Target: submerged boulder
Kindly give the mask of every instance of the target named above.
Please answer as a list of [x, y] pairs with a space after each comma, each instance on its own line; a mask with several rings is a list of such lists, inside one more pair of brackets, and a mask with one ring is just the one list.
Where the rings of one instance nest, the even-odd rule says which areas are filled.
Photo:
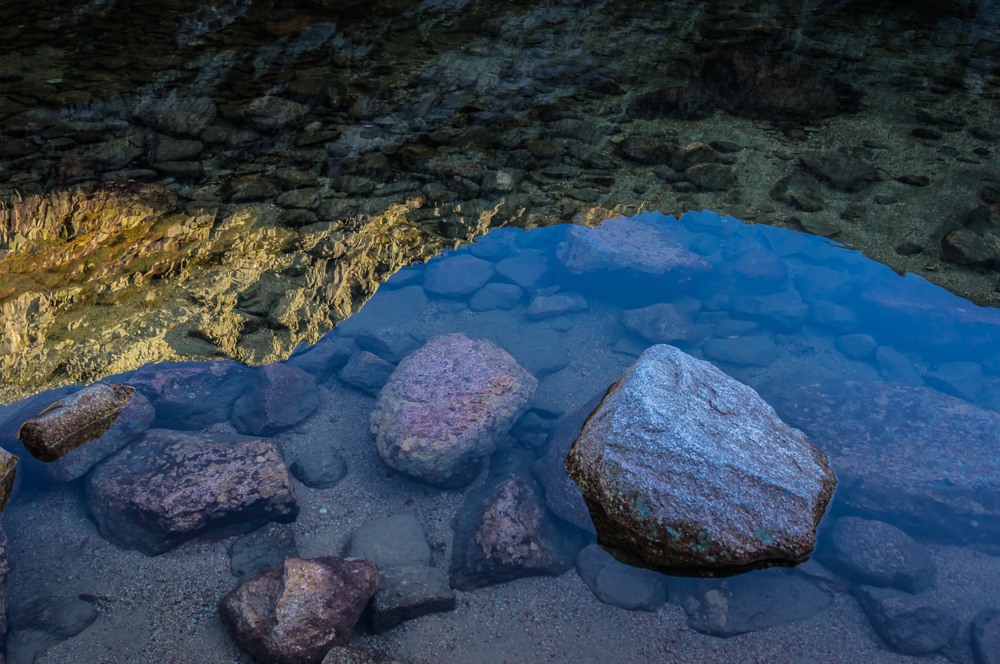
[[803, 433], [786, 425], [752, 389], [736, 381], [708, 363], [696, 359], [667, 344], [648, 348], [609, 390], [580, 433], [566, 459], [566, 471], [581, 488], [602, 545], [623, 562], [680, 575], [721, 576], [777, 565], [792, 566], [813, 551], [815, 531], [837, 484], [824, 453], [812, 445]]
[[410, 477], [438, 487], [455, 488], [469, 484], [481, 471], [484, 461], [530, 404], [539, 383], [505, 351], [489, 341], [469, 338], [463, 334], [448, 334], [435, 337], [400, 363], [379, 395], [370, 419], [370, 429], [380, 456], [389, 466]]

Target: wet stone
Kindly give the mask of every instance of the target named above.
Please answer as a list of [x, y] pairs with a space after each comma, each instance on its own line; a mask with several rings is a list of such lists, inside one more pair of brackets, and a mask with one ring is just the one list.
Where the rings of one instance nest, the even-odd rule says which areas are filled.
[[198, 136], [213, 123], [217, 115], [216, 103], [209, 97], [190, 97], [178, 95], [162, 99], [150, 100], [140, 105], [133, 113], [147, 125], [165, 133], [181, 136]]
[[498, 344], [512, 356], [518, 364], [539, 380], [557, 372], [569, 365], [570, 359], [568, 352], [559, 334], [545, 327], [535, 326], [526, 334], [521, 331], [505, 329], [498, 330]]
[[235, 538], [228, 548], [231, 573], [240, 583], [276, 565], [281, 565], [285, 559], [298, 557], [298, 549], [293, 529], [289, 525], [270, 523], [250, 533]]
[[736, 254], [727, 260], [722, 269], [723, 278], [729, 285], [728, 290], [759, 294], [772, 293], [783, 285], [788, 279], [789, 274], [786, 262], [773, 252], [761, 249], [747, 249]]
[[322, 490], [333, 488], [348, 474], [348, 467], [341, 453], [327, 444], [316, 449], [311, 449], [306, 453], [300, 453], [289, 466], [290, 473], [306, 486], [313, 489]]
[[244, 652], [261, 661], [301, 663], [319, 662], [333, 646], [344, 646], [350, 641], [355, 625], [366, 605], [378, 586], [378, 569], [371, 561], [331, 557], [308, 559], [290, 558], [260, 574], [248, 579], [220, 600], [218, 608], [219, 615], [231, 637]]
[[977, 614], [970, 627], [970, 643], [976, 664], [1000, 664], [1000, 609], [986, 609]]
[[408, 355], [417, 349], [424, 343], [424, 339], [405, 329], [397, 327], [381, 327], [359, 331], [353, 338], [359, 349], [372, 353], [393, 364], [397, 364]]
[[820, 301], [812, 303], [807, 320], [811, 323], [834, 331], [843, 334], [854, 332], [861, 326], [857, 315], [850, 309], [829, 301]]
[[700, 189], [709, 191], [728, 190], [736, 184], [736, 177], [731, 167], [722, 164], [710, 163], [701, 163], [684, 170], [685, 176]]
[[949, 608], [936, 605], [929, 598], [916, 596], [898, 590], [868, 586], [861, 586], [855, 589], [854, 594], [876, 632], [891, 649], [906, 655], [923, 655], [938, 651], [952, 641], [957, 634], [961, 624], [957, 615]]
[[903, 354], [890, 347], [880, 345], [875, 352], [875, 360], [880, 374], [885, 380], [918, 386], [923, 385], [923, 380], [910, 360]]
[[426, 615], [454, 610], [456, 606], [456, 596], [449, 584], [448, 576], [442, 569], [421, 565], [413, 566], [396, 566], [380, 571], [379, 587], [374, 596], [371, 608], [371, 628], [373, 632], [380, 633], [391, 629], [406, 621], [415, 619]]
[[476, 292], [470, 300], [469, 307], [474, 311], [509, 310], [516, 306], [523, 297], [522, 289], [512, 284], [489, 283]]
[[395, 365], [367, 351], [360, 351], [353, 354], [337, 375], [340, 381], [354, 388], [373, 396], [378, 394], [395, 370]]
[[47, 650], [59, 643], [75, 636], [91, 625], [98, 617], [98, 609], [90, 603], [79, 599], [71, 599], [49, 596], [35, 596], [13, 607], [5, 650], [7, 661], [13, 664], [32, 663]]
[[280, 452], [271, 440], [224, 434], [199, 434], [151, 428], [124, 450], [102, 461], [87, 475], [85, 487], [88, 509], [102, 537], [125, 549], [136, 549], [149, 556], [158, 555], [210, 530], [225, 535], [248, 532], [269, 522], [289, 523], [296, 518], [299, 506]]
[[934, 370], [927, 373], [924, 378], [928, 386], [951, 395], [970, 401], [977, 401], [983, 394], [983, 367], [978, 363], [961, 361], [941, 364]]
[[501, 260], [496, 266], [497, 273], [525, 289], [530, 290], [537, 287], [539, 280], [548, 270], [547, 260], [539, 256], [527, 255], [522, 255]]
[[[708, 364], [667, 345], [656, 345], [645, 352], [609, 390], [576, 439], [566, 459], [566, 471], [581, 488], [602, 545], [622, 562], [683, 575], [727, 575], [775, 565], [792, 565], [813, 550], [817, 525], [831, 497], [836, 481], [825, 454], [813, 446], [802, 432], [787, 426], [755, 392]], [[681, 493], [691, 498], [679, 502], [671, 498]]]
[[822, 546], [817, 550], [816, 558], [832, 570], [856, 584], [896, 588], [915, 594], [931, 586], [935, 581], [937, 569], [929, 550], [915, 541], [901, 530], [887, 523], [855, 517], [840, 517], [822, 537]]
[[863, 334], [849, 334], [837, 338], [836, 347], [846, 356], [855, 360], [870, 360], [874, 354], [877, 347], [877, 343], [871, 336]]
[[865, 188], [868, 183], [877, 179], [877, 173], [873, 165], [866, 161], [848, 156], [839, 152], [826, 151], [820, 152], [808, 152], [801, 155], [799, 159], [801, 163], [806, 169], [819, 177], [835, 188], [849, 192], [858, 192]]
[[718, 637], [727, 638], [745, 633], [759, 631], [780, 625], [809, 619], [826, 608], [832, 599], [811, 582], [780, 570], [767, 570], [729, 579], [700, 581], [687, 593], [683, 593], [675, 599], [687, 612], [689, 626], [696, 631]]
[[958, 229], [947, 234], [942, 240], [942, 248], [947, 258], [961, 265], [979, 265], [1000, 259], [1000, 254], [980, 235], [968, 229]]
[[781, 355], [781, 349], [766, 336], [748, 336], [735, 339], [726, 338], [722, 339], [718, 338], [706, 340], [703, 346], [704, 357], [717, 361], [742, 366], [752, 366], [767, 367], [774, 363]]
[[230, 360], [209, 362], [166, 362], [144, 365], [135, 371], [117, 376], [146, 396], [156, 411], [156, 418], [151, 426], [187, 430], [198, 430], [215, 423], [229, 420], [233, 404], [247, 387], [247, 381], [253, 370]]
[[191, 140], [182, 140], [165, 137], [161, 137], [150, 150], [147, 157], [150, 163], [186, 161], [192, 160], [202, 152], [204, 148], [202, 142]]
[[267, 95], [243, 104], [228, 114], [228, 117], [246, 122], [258, 130], [267, 131], [279, 130], [298, 124], [306, 115], [309, 111], [309, 106], [271, 95]]
[[334, 647], [328, 651], [327, 655], [323, 659], [321, 664], [402, 664], [402, 663], [386, 655], [379, 652], [367, 652], [362, 650], [346, 647]]
[[234, 202], [241, 202], [262, 200], [275, 197], [278, 193], [277, 188], [267, 179], [259, 175], [245, 175], [229, 182], [226, 188], [229, 193], [230, 200]]
[[415, 518], [406, 514], [398, 514], [393, 516], [376, 519], [368, 522], [359, 527], [353, 532], [343, 555], [352, 558], [360, 558], [374, 562], [380, 570], [401, 566], [428, 566], [431, 562], [431, 551], [427, 541], [423, 525]]
[[667, 597], [667, 589], [666, 578], [662, 575], [648, 570], [631, 567], [620, 563], [596, 544], [591, 544], [581, 550], [576, 559], [576, 570], [598, 600], [625, 610], [655, 611], [665, 604]]
[[730, 312], [734, 316], [751, 319], [782, 330], [788, 332], [794, 331], [806, 320], [810, 307], [793, 291], [788, 291], [771, 295], [734, 297]]
[[692, 342], [697, 340], [700, 335], [688, 316], [680, 312], [672, 304], [660, 303], [643, 308], [623, 311], [621, 315], [621, 324], [656, 344], [671, 343], [678, 341]]
[[460, 255], [433, 262], [428, 265], [425, 271], [424, 289], [429, 292], [449, 297], [460, 297], [477, 291], [493, 276], [495, 269], [493, 264], [470, 255]]
[[494, 450], [518, 418], [528, 409], [538, 382], [506, 352], [489, 341], [469, 338], [463, 334], [448, 334], [436, 337], [402, 361], [378, 396], [370, 421], [370, 429], [380, 457], [391, 467], [408, 476], [432, 485], [448, 488], [466, 486], [479, 474], [486, 456]]
[[278, 205], [283, 207], [298, 208], [311, 208], [317, 206], [319, 199], [316, 190], [312, 188], [301, 188], [289, 191], [279, 195], [276, 201]]
[[312, 347], [306, 346], [300, 353], [298, 347], [284, 363], [314, 376], [317, 383], [325, 383], [348, 362], [349, 358], [357, 351], [356, 344], [350, 339], [338, 338], [332, 335], [326, 335]]
[[899, 244], [895, 249], [896, 253], [902, 256], [911, 256], [919, 254], [923, 252], [923, 247], [915, 243], [907, 241]]
[[271, 436], [292, 427], [311, 415], [319, 406], [319, 397], [315, 378], [301, 369], [282, 363], [265, 365], [255, 370], [250, 379], [250, 386], [233, 405], [232, 421], [237, 431], [243, 434], [258, 436]]
[[533, 297], [526, 311], [526, 315], [531, 319], [538, 320], [586, 310], [589, 305], [580, 293], [558, 293], [553, 295], [537, 295]]

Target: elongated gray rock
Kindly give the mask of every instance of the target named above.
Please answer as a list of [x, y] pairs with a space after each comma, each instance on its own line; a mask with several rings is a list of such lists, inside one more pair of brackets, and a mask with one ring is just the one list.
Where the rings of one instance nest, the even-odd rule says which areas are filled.
[[480, 473], [484, 461], [532, 402], [538, 382], [507, 353], [489, 341], [469, 338], [463, 334], [449, 334], [435, 337], [400, 363], [380, 392], [370, 419], [370, 430], [381, 458], [391, 467], [406, 475], [435, 486], [454, 488], [467, 485]]
[[813, 446], [802, 432], [787, 426], [754, 391], [708, 364], [667, 345], [652, 346], [613, 384], [576, 439], [565, 461], [568, 474], [582, 488], [601, 546], [626, 563], [680, 575], [723, 576], [765, 567], [794, 565], [813, 551], [816, 529], [837, 484], [824, 453]]

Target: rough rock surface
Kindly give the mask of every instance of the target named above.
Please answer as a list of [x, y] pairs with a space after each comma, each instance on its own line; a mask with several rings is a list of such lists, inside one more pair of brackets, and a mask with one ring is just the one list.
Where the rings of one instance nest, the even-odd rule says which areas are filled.
[[816, 551], [816, 558], [832, 570], [858, 585], [890, 586], [915, 594], [931, 586], [936, 578], [936, 566], [929, 550], [915, 541], [901, 530], [887, 523], [853, 517], [840, 517], [821, 538], [822, 546]]
[[547, 513], [534, 483], [513, 474], [493, 485], [471, 492], [453, 520], [452, 527], [455, 532], [450, 573], [450, 586], [465, 591], [531, 576], [558, 576], [572, 567], [576, 552], [570, 539], [564, 537]]
[[262, 572], [276, 565], [281, 565], [285, 559], [299, 557], [294, 530], [289, 525], [270, 523], [254, 531], [236, 538], [228, 548], [231, 574], [241, 582]]
[[14, 607], [11, 612], [10, 633], [6, 643], [5, 652], [8, 662], [15, 664], [34, 662], [48, 649], [60, 642], [75, 636], [91, 625], [98, 618], [98, 610], [92, 604], [81, 599], [68, 599], [50, 596], [36, 596]]
[[953, 545], [966, 543], [987, 552], [1000, 550], [996, 546], [1000, 533], [1000, 463], [994, 454], [1000, 443], [1000, 414], [930, 389], [889, 382], [854, 382], [820, 377], [797, 381], [785, 379], [762, 388], [762, 393], [786, 421], [806, 432], [817, 445], [829, 451], [839, 484], [836, 500], [841, 507], [856, 514], [893, 523], [909, 533]]
[[950, 642], [957, 634], [961, 623], [957, 615], [949, 608], [933, 604], [931, 600], [894, 589], [861, 586], [855, 589], [854, 594], [875, 630], [887, 645], [895, 651], [909, 655], [923, 655], [939, 650]]
[[622, 311], [621, 321], [624, 326], [657, 344], [671, 343], [678, 341], [692, 342], [698, 339], [700, 335], [688, 316], [677, 310], [672, 304], [661, 303], [638, 309]]
[[566, 461], [567, 472], [582, 489], [601, 542], [622, 561], [687, 574], [726, 574], [775, 565], [792, 565], [812, 551], [816, 529], [837, 484], [824, 453], [812, 445], [802, 432], [787, 426], [752, 389], [731, 379], [716, 368], [665, 344], [649, 348], [612, 386], [572, 446]]
[[456, 607], [456, 596], [449, 584], [448, 575], [440, 568], [421, 565], [391, 567], [380, 571], [380, 580], [379, 587], [374, 596], [371, 609], [371, 630], [377, 633], [387, 631], [406, 621], [415, 619], [429, 614], [450, 611]]
[[981, 612], [974, 618], [970, 627], [970, 643], [975, 660], [977, 664], [997, 664], [1000, 660], [1000, 609], [988, 609]]
[[162, 553], [209, 530], [223, 535], [250, 531], [270, 521], [286, 523], [295, 520], [299, 509], [288, 472], [277, 446], [270, 440], [226, 434], [198, 434], [152, 428], [123, 450], [99, 463], [86, 478], [87, 511], [96, 522], [101, 536], [123, 548], [136, 549], [150, 556]]
[[350, 641], [354, 627], [366, 604], [378, 587], [378, 568], [370, 561], [332, 557], [310, 559], [291, 558], [247, 580], [225, 596], [219, 603], [219, 613], [223, 623], [240, 648], [258, 660], [280, 664], [320, 664], [330, 649], [336, 646], [345, 646]]
[[388, 465], [406, 475], [435, 486], [456, 487], [467, 485], [479, 474], [486, 456], [491, 453], [516, 420], [527, 410], [537, 388], [537, 380], [520, 367], [509, 354], [488, 341], [472, 339], [462, 334], [449, 334], [436, 337], [402, 361], [379, 394], [370, 421], [370, 429], [380, 456]]
[[126, 373], [123, 379], [147, 397], [156, 411], [157, 416], [153, 423], [154, 427], [169, 428], [181, 430], [196, 430], [230, 419], [232, 405], [246, 388], [251, 369], [232, 361], [214, 362], [170, 362], [159, 364], [147, 364], [132, 372]]
[[404, 513], [368, 521], [353, 532], [343, 555], [352, 558], [360, 558], [372, 561], [381, 569], [397, 566], [429, 565], [431, 561], [431, 551], [427, 543], [423, 525], [415, 518]]

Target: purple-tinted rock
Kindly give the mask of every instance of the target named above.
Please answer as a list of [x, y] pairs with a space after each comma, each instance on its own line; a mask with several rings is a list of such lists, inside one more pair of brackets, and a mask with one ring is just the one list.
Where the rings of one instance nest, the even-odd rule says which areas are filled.
[[85, 479], [88, 512], [97, 524], [101, 536], [122, 548], [137, 549], [147, 555], [157, 555], [210, 530], [226, 535], [249, 531], [271, 521], [286, 523], [295, 520], [299, 508], [281, 453], [272, 441], [235, 435], [190, 433], [152, 428], [123, 450], [97, 464]]
[[690, 281], [709, 272], [711, 268], [705, 260], [684, 247], [664, 230], [653, 223], [634, 219], [620, 218], [606, 221], [601, 226], [594, 228], [571, 226], [566, 229], [565, 239], [557, 248], [557, 258], [571, 274], [594, 272], [617, 271], [636, 272], [647, 276], [668, 277], [682, 281]]
[[831, 452], [831, 463], [839, 480], [837, 503], [854, 513], [892, 523], [912, 535], [919, 535], [952, 545], [971, 545], [995, 551], [1000, 535], [1000, 462], [995, 451], [1000, 448], [1000, 413], [976, 407], [967, 402], [927, 388], [877, 381], [854, 382], [830, 378], [807, 377], [799, 380], [783, 379], [762, 389], [766, 397], [785, 421], [804, 430], [818, 446]]
[[959, 617], [949, 608], [936, 605], [928, 597], [920, 597], [894, 589], [861, 586], [856, 588], [854, 594], [876, 632], [891, 649], [907, 655], [925, 655], [939, 650], [955, 639], [961, 624]]
[[693, 342], [697, 340], [701, 335], [688, 316], [680, 312], [671, 304], [661, 303], [638, 309], [622, 311], [621, 321], [624, 326], [657, 344], [664, 344], [679, 341]]
[[363, 330], [356, 334], [354, 338], [359, 349], [372, 353], [393, 364], [398, 364], [404, 357], [423, 345], [424, 339], [405, 329], [394, 327], [381, 327]]
[[813, 446], [802, 432], [787, 426], [755, 392], [709, 364], [666, 344], [650, 347], [610, 388], [574, 443], [566, 460], [567, 473], [582, 489], [602, 546], [625, 563], [680, 574], [731, 574], [774, 565], [792, 566], [813, 550], [816, 529], [837, 484], [824, 453]]
[[234, 426], [242, 434], [258, 436], [270, 436], [289, 428], [308, 417], [315, 411], [319, 403], [319, 396], [315, 378], [302, 370], [286, 364], [280, 363], [262, 366], [257, 369], [250, 387], [234, 404], [231, 418]]
[[305, 348], [300, 352], [295, 352], [286, 360], [285, 364], [302, 370], [314, 376], [317, 383], [324, 383], [345, 365], [349, 359], [357, 350], [355, 343], [350, 339], [338, 338], [331, 334], [324, 337], [314, 345]]
[[426, 268], [424, 274], [424, 289], [430, 292], [449, 297], [456, 297], [469, 294], [478, 290], [493, 276], [495, 269], [493, 263], [468, 255], [458, 255], [431, 263]]
[[931, 586], [936, 578], [936, 565], [928, 549], [915, 541], [904, 532], [888, 523], [854, 517], [842, 517], [836, 520], [822, 539], [824, 546], [817, 550], [816, 559], [845, 578], [860, 585], [890, 586], [915, 594]]
[[574, 553], [565, 547], [566, 541], [560, 537], [549, 517], [533, 484], [515, 475], [509, 475], [494, 486], [471, 493], [451, 524], [455, 532], [450, 578], [452, 588], [465, 591], [531, 576], [562, 574], [572, 566]]
[[467, 485], [479, 474], [485, 457], [490, 454], [514, 423], [528, 409], [538, 382], [505, 351], [488, 341], [470, 338], [460, 333], [437, 336], [401, 362], [379, 394], [370, 421], [370, 429], [381, 459], [401, 473], [435, 486], [454, 487]]
[[378, 570], [375, 564], [365, 560], [333, 557], [322, 557], [310, 559], [291, 558], [247, 580], [221, 599], [219, 606], [219, 614], [230, 635], [241, 649], [259, 661], [277, 664], [320, 664], [333, 647], [346, 645], [352, 637], [355, 624], [378, 586]]
[[431, 614], [454, 610], [456, 606], [456, 595], [450, 586], [447, 574], [440, 568], [421, 565], [399, 566], [381, 570], [379, 587], [374, 596], [371, 609], [371, 627], [373, 632], [378, 633], [392, 629], [403, 622]]
[[247, 387], [249, 383], [248, 379], [253, 370], [234, 361], [223, 360], [207, 362], [169, 362], [144, 365], [135, 371], [114, 377], [117, 381], [129, 384], [145, 395], [157, 412], [152, 426], [192, 431], [202, 429], [212, 424], [227, 421], [230, 417], [232, 405]]

